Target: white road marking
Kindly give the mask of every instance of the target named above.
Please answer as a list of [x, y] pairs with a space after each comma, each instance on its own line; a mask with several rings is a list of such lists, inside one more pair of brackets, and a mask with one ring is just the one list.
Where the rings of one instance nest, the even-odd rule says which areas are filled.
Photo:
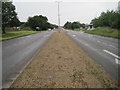
[[113, 56], [118, 59], [120, 59], [120, 57], [113, 53], [107, 50], [102, 50], [105, 52]]
[[104, 42], [103, 42], [102, 43], [106, 45], [108, 44]]
[[86, 43], [84, 43], [85, 46], [90, 46]]
[[116, 57], [115, 59], [115, 63], [118, 64], [120, 64], [120, 59], [119, 61]]
[[102, 43], [106, 45], [107, 45], [107, 43], [99, 41], [98, 39], [97, 42]]
[[100, 42], [98, 39], [97, 42]]
[[77, 35], [71, 35], [75, 37]]
[[110, 45], [108, 46], [114, 47], [116, 46]]
[[[108, 43], [102, 42], [103, 44], [108, 45], [112, 47], [116, 47], [115, 46], [107, 44]], [[101, 43], [101, 41], [97, 40], [97, 42]]]
[[48, 37], [50, 35], [46, 35], [43, 37]]

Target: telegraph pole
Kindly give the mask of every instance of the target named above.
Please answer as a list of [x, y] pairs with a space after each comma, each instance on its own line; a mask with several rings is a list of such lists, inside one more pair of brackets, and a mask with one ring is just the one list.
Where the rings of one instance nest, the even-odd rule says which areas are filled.
[[58, 4], [58, 28], [60, 28], [60, 1], [56, 1]]

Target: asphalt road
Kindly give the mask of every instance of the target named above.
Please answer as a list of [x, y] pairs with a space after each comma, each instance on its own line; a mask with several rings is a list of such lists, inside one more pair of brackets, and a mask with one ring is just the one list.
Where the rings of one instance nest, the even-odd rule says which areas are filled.
[[[108, 38], [110, 37], [105, 37], [97, 35], [88, 34], [83, 32], [84, 31], [77, 31], [65, 30], [65, 33], [72, 39], [86, 52], [87, 52], [88, 55], [92, 58], [107, 71], [115, 80], [116, 80], [120, 79], [117, 77], [120, 76], [120, 74], [118, 76], [118, 73], [120, 73], [120, 57], [118, 54], [118, 44], [119, 40], [118, 39]], [[118, 68], [119, 65], [119, 70]]]
[[[53, 33], [55, 31], [45, 31], [47, 32], [43, 32], [26, 36], [20, 37], [18, 38], [5, 41], [2, 42], [2, 72], [3, 78], [2, 76], [3, 82], [3, 87], [7, 87], [15, 78], [20, 73], [23, 68], [30, 60], [33, 55], [40, 49], [41, 49], [48, 40]], [[80, 45], [87, 54], [93, 58], [97, 63], [104, 67], [104, 68], [114, 79], [118, 80], [118, 76], [119, 76], [120, 76], [120, 74], [118, 75], [118, 71], [120, 72], [120, 69], [118, 69], [118, 65], [120, 68], [120, 58], [118, 54], [118, 40], [116, 39], [105, 37], [100, 36], [96, 35], [89, 34], [79, 31], [75, 31], [65, 30], [65, 33], [79, 45]]]
[[55, 31], [45, 31], [47, 32], [42, 32], [35, 34], [30, 35], [17, 38], [5, 41], [2, 42], [2, 47], [3, 45], [2, 50], [2, 78], [3, 86], [4, 88], [9, 87], [10, 83], [14, 80], [17, 75], [19, 75], [19, 74], [25, 65], [30, 61], [31, 57], [35, 55], [35, 53], [43, 47], [53, 33]]

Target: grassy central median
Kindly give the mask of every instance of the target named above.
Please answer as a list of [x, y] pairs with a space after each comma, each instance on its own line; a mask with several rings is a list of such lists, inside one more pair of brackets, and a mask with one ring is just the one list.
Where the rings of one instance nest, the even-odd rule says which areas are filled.
[[7, 31], [4, 35], [3, 33], [1, 38], [0, 36], [0, 40], [7, 40], [19, 37], [27, 35], [34, 34], [39, 32], [41, 31], [37, 31], [27, 30], [12, 30], [14, 31], [10, 30], [12, 31]]

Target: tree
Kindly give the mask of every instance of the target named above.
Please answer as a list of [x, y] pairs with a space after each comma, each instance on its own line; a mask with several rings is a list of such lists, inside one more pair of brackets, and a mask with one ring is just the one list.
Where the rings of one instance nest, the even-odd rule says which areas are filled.
[[6, 27], [19, 26], [20, 24], [20, 22], [18, 18], [17, 17], [17, 13], [15, 11], [15, 6], [11, 3], [13, 2], [2, 2], [2, 32], [5, 33], [5, 29]]
[[113, 28], [120, 29], [120, 20], [119, 16], [120, 18], [120, 13], [117, 11], [115, 11], [111, 10], [113, 11], [102, 12], [100, 16], [96, 18], [94, 18], [91, 22], [94, 26], [95, 27], [100, 27], [98, 26], [104, 27], [105, 26]]
[[79, 27], [85, 28], [86, 25], [83, 23], [79, 25], [81, 26]]
[[35, 27], [39, 27], [40, 30], [45, 30], [50, 27], [50, 23], [49, 25], [47, 17], [40, 15], [35, 15], [37, 16], [30, 17], [28, 18], [27, 25], [31, 27], [30, 28], [34, 30], [35, 29], [37, 28]]
[[50, 24], [50, 27], [48, 28], [55, 29], [53, 28], [58, 28], [58, 26], [54, 24]]
[[78, 22], [73, 22], [71, 27], [73, 30], [79, 28], [80, 28], [81, 24]]
[[67, 21], [64, 25], [64, 28], [68, 29], [72, 29], [71, 28], [72, 23]]

